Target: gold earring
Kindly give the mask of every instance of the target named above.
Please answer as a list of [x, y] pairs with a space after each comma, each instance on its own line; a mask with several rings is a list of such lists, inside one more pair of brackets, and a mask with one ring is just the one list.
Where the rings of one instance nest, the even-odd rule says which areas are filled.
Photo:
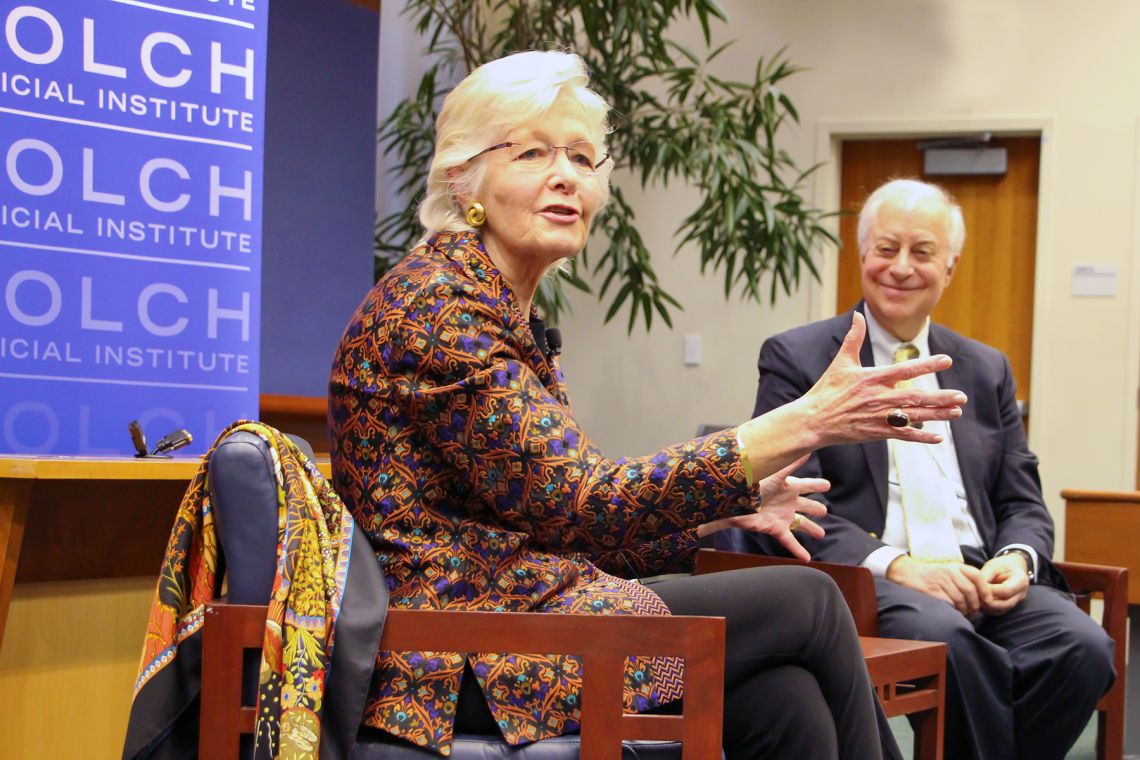
[[469, 224], [474, 227], [478, 227], [483, 225], [486, 219], [486, 215], [485, 210], [481, 203], [475, 201], [466, 213], [466, 219]]

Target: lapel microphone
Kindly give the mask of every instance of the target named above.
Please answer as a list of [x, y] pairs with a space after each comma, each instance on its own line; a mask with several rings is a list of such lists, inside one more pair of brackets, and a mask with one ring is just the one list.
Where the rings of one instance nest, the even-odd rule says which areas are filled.
[[546, 328], [543, 319], [528, 320], [531, 333], [540, 352], [548, 361], [553, 357], [561, 354], [562, 344], [562, 335], [560, 329], [556, 327]]
[[547, 358], [560, 355], [563, 343], [560, 329], [556, 327], [552, 327], [545, 330], [546, 343], [548, 347]]

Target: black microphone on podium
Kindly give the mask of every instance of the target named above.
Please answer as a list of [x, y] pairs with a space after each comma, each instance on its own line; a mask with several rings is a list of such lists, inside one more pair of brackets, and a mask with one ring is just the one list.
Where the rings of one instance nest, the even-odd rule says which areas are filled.
[[146, 457], [148, 454], [147, 444], [144, 432], [137, 420], [129, 422], [129, 429], [133, 444], [137, 450], [136, 458]]
[[133, 444], [137, 452], [135, 458], [170, 458], [168, 453], [189, 445], [193, 440], [192, 435], [184, 429], [178, 429], [161, 439], [156, 445], [153, 451], [149, 453], [146, 438], [138, 420], [129, 422], [129, 429]]
[[162, 454], [182, 448], [192, 443], [193, 439], [190, 433], [183, 429], [177, 429], [159, 441], [154, 450], [153, 454]]

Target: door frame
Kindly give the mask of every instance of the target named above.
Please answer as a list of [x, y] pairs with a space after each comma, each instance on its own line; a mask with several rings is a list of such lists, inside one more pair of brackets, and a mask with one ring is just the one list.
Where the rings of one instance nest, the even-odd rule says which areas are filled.
[[[984, 117], [953, 119], [926, 119], [820, 120], [816, 129], [815, 162], [823, 165], [815, 172], [814, 195], [816, 207], [837, 210], [840, 205], [842, 141], [852, 139], [918, 139], [956, 133], [992, 132], [997, 136], [1041, 136], [1031, 371], [1031, 386], [1043, 389], [1050, 362], [1046, 310], [1036, 307], [1045, 302], [1054, 276], [1053, 257], [1054, 145], [1055, 118], [1050, 116], [1012, 118]], [[811, 322], [835, 316], [838, 281], [838, 248], [828, 244], [821, 255], [820, 281], [811, 280], [809, 291], [809, 311]], [[1125, 453], [1135, 468], [1137, 459], [1137, 409], [1133, 392], [1123, 406], [1132, 419], [1126, 422]], [[1040, 449], [1048, 424], [1049, 410], [1042, 405], [1034, 406], [1031, 399], [1030, 449]], [[1139, 307], [1129, 329], [1130, 365], [1140, 383], [1140, 311]], [[838, 236], [838, 219], [828, 219], [831, 230]], [[1140, 251], [1140, 224], [1134, 234], [1136, 250]], [[1138, 116], [1136, 137], [1140, 142], [1140, 120]], [[1140, 183], [1140, 165], [1138, 161], [1136, 180]], [[1136, 383], [1129, 383], [1129, 388], [1136, 389]]]
[[1126, 397], [1124, 401], [1126, 435], [1122, 447], [1125, 456], [1134, 469], [1130, 481], [1140, 491], [1140, 398], [1140, 299], [1135, 296], [1140, 293], [1140, 268], [1137, 264], [1140, 259], [1140, 113], [1136, 118], [1134, 145], [1134, 168], [1132, 230], [1129, 255], [1128, 274], [1120, 277], [1118, 281], [1121, 288], [1129, 287], [1125, 295], [1129, 298], [1128, 311], [1127, 364]]

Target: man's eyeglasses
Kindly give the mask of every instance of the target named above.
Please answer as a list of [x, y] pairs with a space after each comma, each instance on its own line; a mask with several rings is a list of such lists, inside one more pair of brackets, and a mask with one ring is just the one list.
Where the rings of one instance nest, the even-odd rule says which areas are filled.
[[540, 171], [548, 169], [554, 164], [559, 150], [564, 150], [571, 165], [578, 173], [590, 175], [598, 174], [598, 170], [610, 157], [609, 152], [599, 155], [600, 149], [594, 143], [587, 141], [580, 141], [567, 146], [553, 146], [538, 142], [525, 144], [506, 142], [490, 147], [473, 156], [468, 161], [490, 152], [507, 148], [510, 152], [510, 159], [520, 169], [527, 171]]

